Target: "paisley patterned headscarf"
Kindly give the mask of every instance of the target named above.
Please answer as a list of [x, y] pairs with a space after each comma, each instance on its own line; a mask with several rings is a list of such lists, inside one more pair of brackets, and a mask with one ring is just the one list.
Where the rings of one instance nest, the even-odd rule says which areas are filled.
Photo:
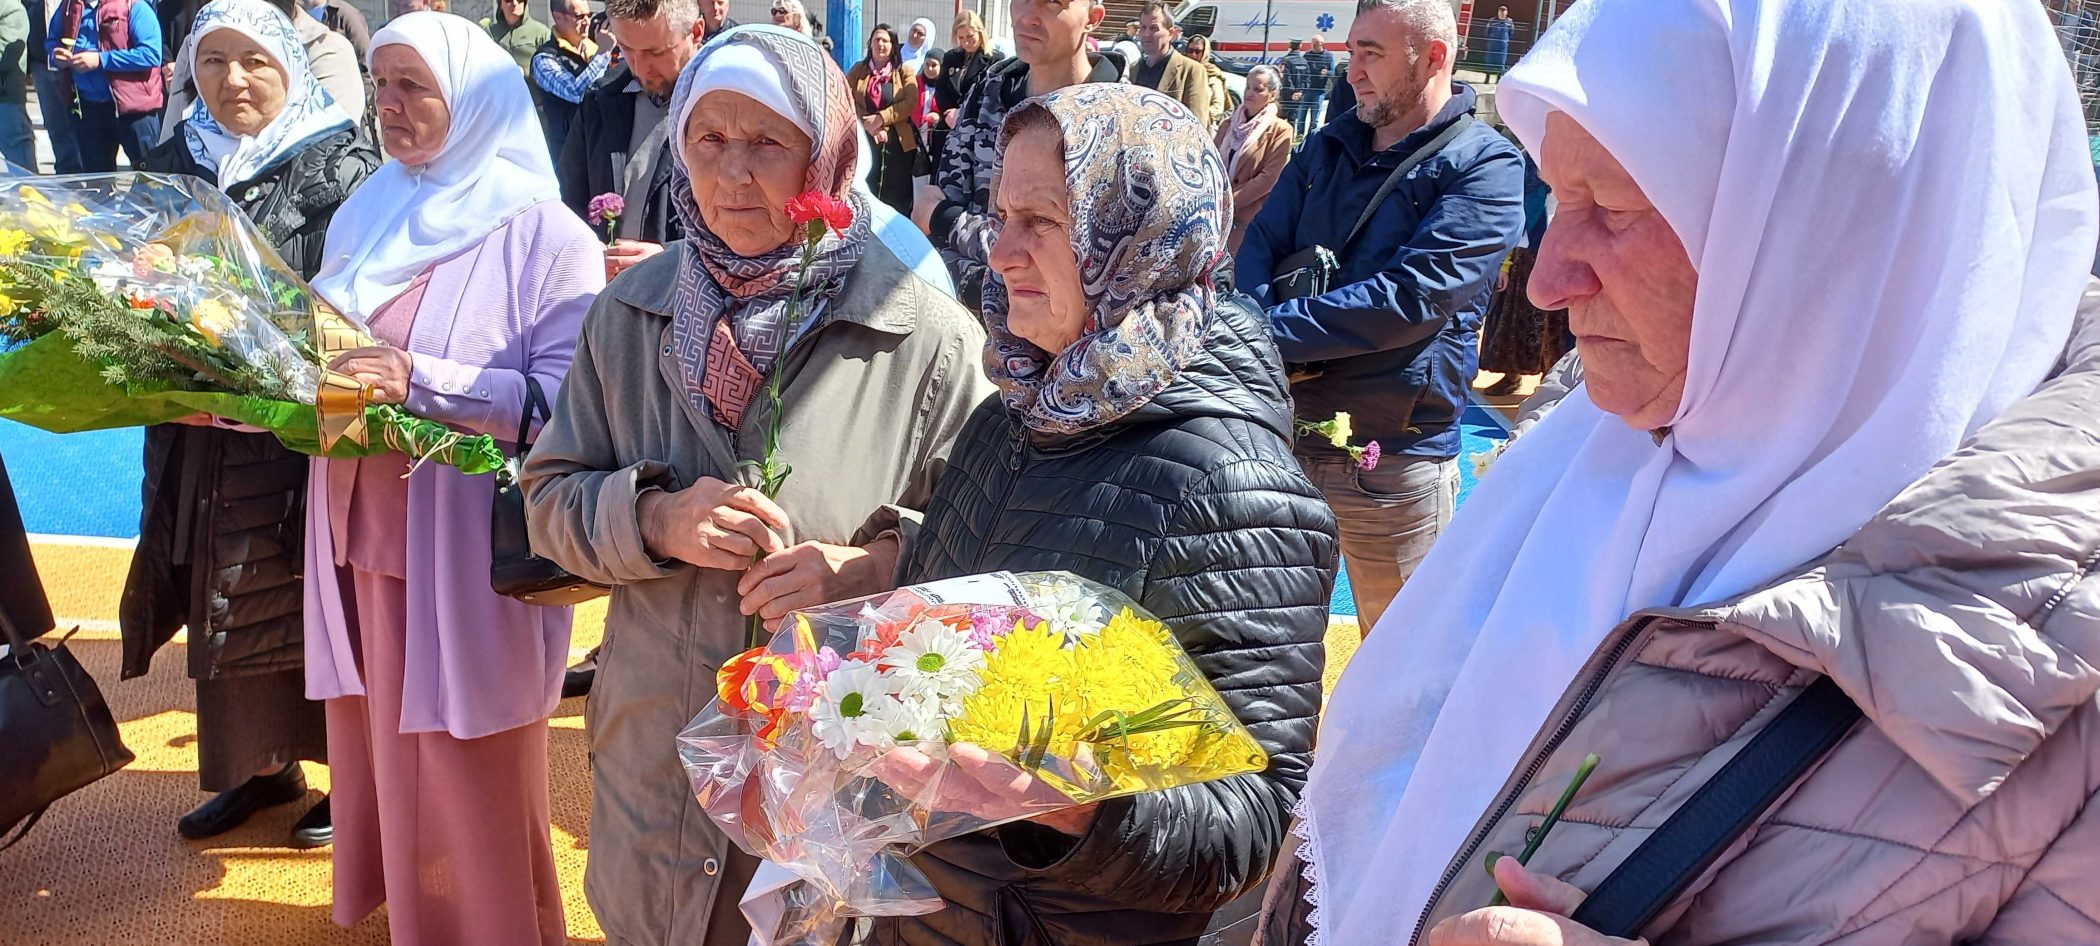
[[813, 149], [803, 189], [837, 196], [852, 205], [855, 219], [844, 235], [826, 234], [809, 270], [799, 335], [814, 329], [860, 259], [870, 236], [868, 200], [852, 188], [858, 144], [854, 105], [842, 72], [807, 36], [774, 25], [741, 26], [708, 43], [685, 68], [675, 89], [670, 109], [672, 154], [677, 169], [672, 196], [688, 239], [675, 297], [673, 337], [689, 397], [725, 427], [736, 429], [765, 375], [793, 339], [787, 336], [786, 311], [801, 261], [802, 239], [792, 238], [774, 250], [752, 257], [740, 256], [708, 229], [695, 198], [684, 153], [685, 127], [695, 103], [708, 92], [735, 90], [780, 113], [812, 137]]
[[983, 291], [983, 315], [988, 333], [986, 373], [1002, 390], [1005, 403], [1030, 429], [1047, 434], [1076, 434], [1125, 416], [1155, 398], [1203, 348], [1215, 297], [1212, 275], [1223, 257], [1231, 216], [1227, 171], [1200, 122], [1175, 99], [1150, 89], [1120, 84], [1083, 84], [1024, 102], [1009, 115], [998, 141], [999, 165], [1025, 114], [1046, 111], [1061, 129], [1072, 225], [1071, 238], [1090, 315], [1078, 340], [1055, 356], [1009, 331], [1007, 287], [994, 270]]

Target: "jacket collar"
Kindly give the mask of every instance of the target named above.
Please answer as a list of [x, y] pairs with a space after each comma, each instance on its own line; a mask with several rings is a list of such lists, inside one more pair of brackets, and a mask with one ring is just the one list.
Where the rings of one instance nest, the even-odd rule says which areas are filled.
[[1292, 411], [1284, 369], [1264, 317], [1245, 297], [1221, 291], [1207, 332], [1205, 350], [1181, 371], [1175, 380], [1150, 401], [1118, 419], [1081, 433], [1057, 435], [1028, 431], [1028, 439], [1039, 448], [1056, 453], [1081, 451], [1106, 441], [1127, 428], [1201, 416], [1244, 419], [1271, 430], [1289, 442], [1292, 438]]
[[[1002, 103], [1008, 111], [1029, 97], [1027, 81], [1029, 74], [1029, 65], [1017, 57], [1011, 57], [994, 65], [988, 79], [996, 81]], [[1088, 54], [1091, 71], [1084, 81], [1092, 83], [1113, 83], [1121, 81], [1121, 71], [1114, 60], [1096, 51]]]
[[[921, 294], [932, 290], [914, 276], [884, 243], [871, 236], [860, 260], [847, 277], [844, 291], [828, 307], [824, 325], [851, 324], [895, 335], [909, 335], [916, 327], [916, 314], [923, 304]], [[622, 303], [653, 316], [668, 319], [673, 315], [680, 266], [685, 265], [686, 243], [682, 240], [668, 245], [665, 251], [642, 263], [613, 281], [606, 290]]]
[[1427, 124], [1405, 136], [1392, 147], [1380, 152], [1373, 152], [1373, 129], [1359, 118], [1359, 110], [1353, 109], [1329, 123], [1328, 128], [1335, 141], [1358, 165], [1373, 163], [1390, 166], [1404, 159], [1443, 131], [1451, 123], [1475, 111], [1477, 104], [1477, 92], [1467, 83], [1453, 81], [1452, 97]]
[[2029, 397], [2011, 406], [1827, 556], [1785, 579], [1732, 601], [1663, 615], [1715, 623], [1802, 668], [1831, 676], [1888, 739], [1950, 792], [1973, 804], [1989, 793], [2100, 690], [2100, 608], [2086, 576], [2100, 564], [2100, 491], [2085, 473], [2100, 468], [2100, 282], [2089, 287], [2057, 374]]

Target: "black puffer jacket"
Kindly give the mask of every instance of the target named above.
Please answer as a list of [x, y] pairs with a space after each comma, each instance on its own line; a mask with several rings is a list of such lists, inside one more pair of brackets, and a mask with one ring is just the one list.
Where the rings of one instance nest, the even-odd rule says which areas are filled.
[[1307, 774], [1319, 706], [1329, 599], [1337, 569], [1336, 519], [1290, 455], [1291, 414], [1281, 363], [1258, 312], [1236, 300], [1220, 304], [1204, 355], [1152, 403], [1101, 429], [1070, 439], [1027, 434], [995, 398], [981, 406], [966, 426], [901, 569], [908, 583], [1000, 570], [1065, 570], [1120, 589], [1167, 623], [1272, 758], [1267, 772], [1102, 803], [1091, 833], [1078, 840], [1026, 821], [935, 845], [915, 858], [949, 906], [939, 913], [876, 922], [875, 942], [919, 946], [1132, 946], [1194, 942], [1214, 911], [1260, 884], [1285, 843], [1289, 815]]
[[[303, 661], [302, 570], [307, 458], [285, 448], [272, 435], [162, 424], [146, 431], [142, 531], [120, 605], [125, 679], [147, 673], [152, 656], [181, 626], [189, 627], [189, 674], [198, 680], [299, 668]], [[256, 180], [236, 185], [228, 192], [287, 263], [309, 279], [320, 269], [327, 227], [340, 203], [379, 166], [379, 154], [360, 132], [346, 131], [319, 141]], [[190, 156], [180, 128], [166, 143], [148, 153], [146, 169], [215, 179]]]

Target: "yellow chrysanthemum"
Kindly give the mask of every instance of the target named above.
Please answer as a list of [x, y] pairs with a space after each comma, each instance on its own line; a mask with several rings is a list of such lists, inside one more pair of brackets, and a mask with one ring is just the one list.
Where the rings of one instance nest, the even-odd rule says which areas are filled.
[[19, 256], [27, 250], [31, 243], [31, 238], [27, 232], [18, 228], [0, 229], [0, 258], [10, 258]]
[[241, 317], [216, 300], [207, 299], [198, 303], [191, 312], [192, 325], [214, 345], [221, 345], [223, 336], [237, 329], [241, 322]]

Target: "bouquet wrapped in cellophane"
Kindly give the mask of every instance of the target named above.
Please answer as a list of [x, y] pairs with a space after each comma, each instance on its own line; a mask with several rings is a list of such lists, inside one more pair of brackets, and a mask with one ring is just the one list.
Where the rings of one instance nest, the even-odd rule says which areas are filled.
[[1065, 573], [992, 573], [934, 583], [793, 613], [769, 645], [743, 653], [720, 669], [718, 698], [679, 736], [681, 757], [703, 808], [743, 849], [783, 867], [801, 881], [786, 894], [786, 916], [759, 937], [776, 945], [829, 944], [854, 917], [924, 914], [943, 906], [926, 879], [905, 858], [928, 844], [992, 826], [1120, 796], [1170, 788], [1266, 769], [1267, 756], [1164, 625], [1116, 591]]
[[159, 423], [203, 412], [270, 431], [290, 448], [313, 455], [355, 457], [392, 450], [482, 474], [501, 467], [505, 459], [491, 437], [464, 435], [393, 405], [373, 404], [370, 389], [325, 367], [337, 354], [376, 343], [365, 327], [339, 313], [307, 287], [224, 194], [195, 178], [126, 172], [53, 178], [0, 178], [0, 416], [58, 433]]

